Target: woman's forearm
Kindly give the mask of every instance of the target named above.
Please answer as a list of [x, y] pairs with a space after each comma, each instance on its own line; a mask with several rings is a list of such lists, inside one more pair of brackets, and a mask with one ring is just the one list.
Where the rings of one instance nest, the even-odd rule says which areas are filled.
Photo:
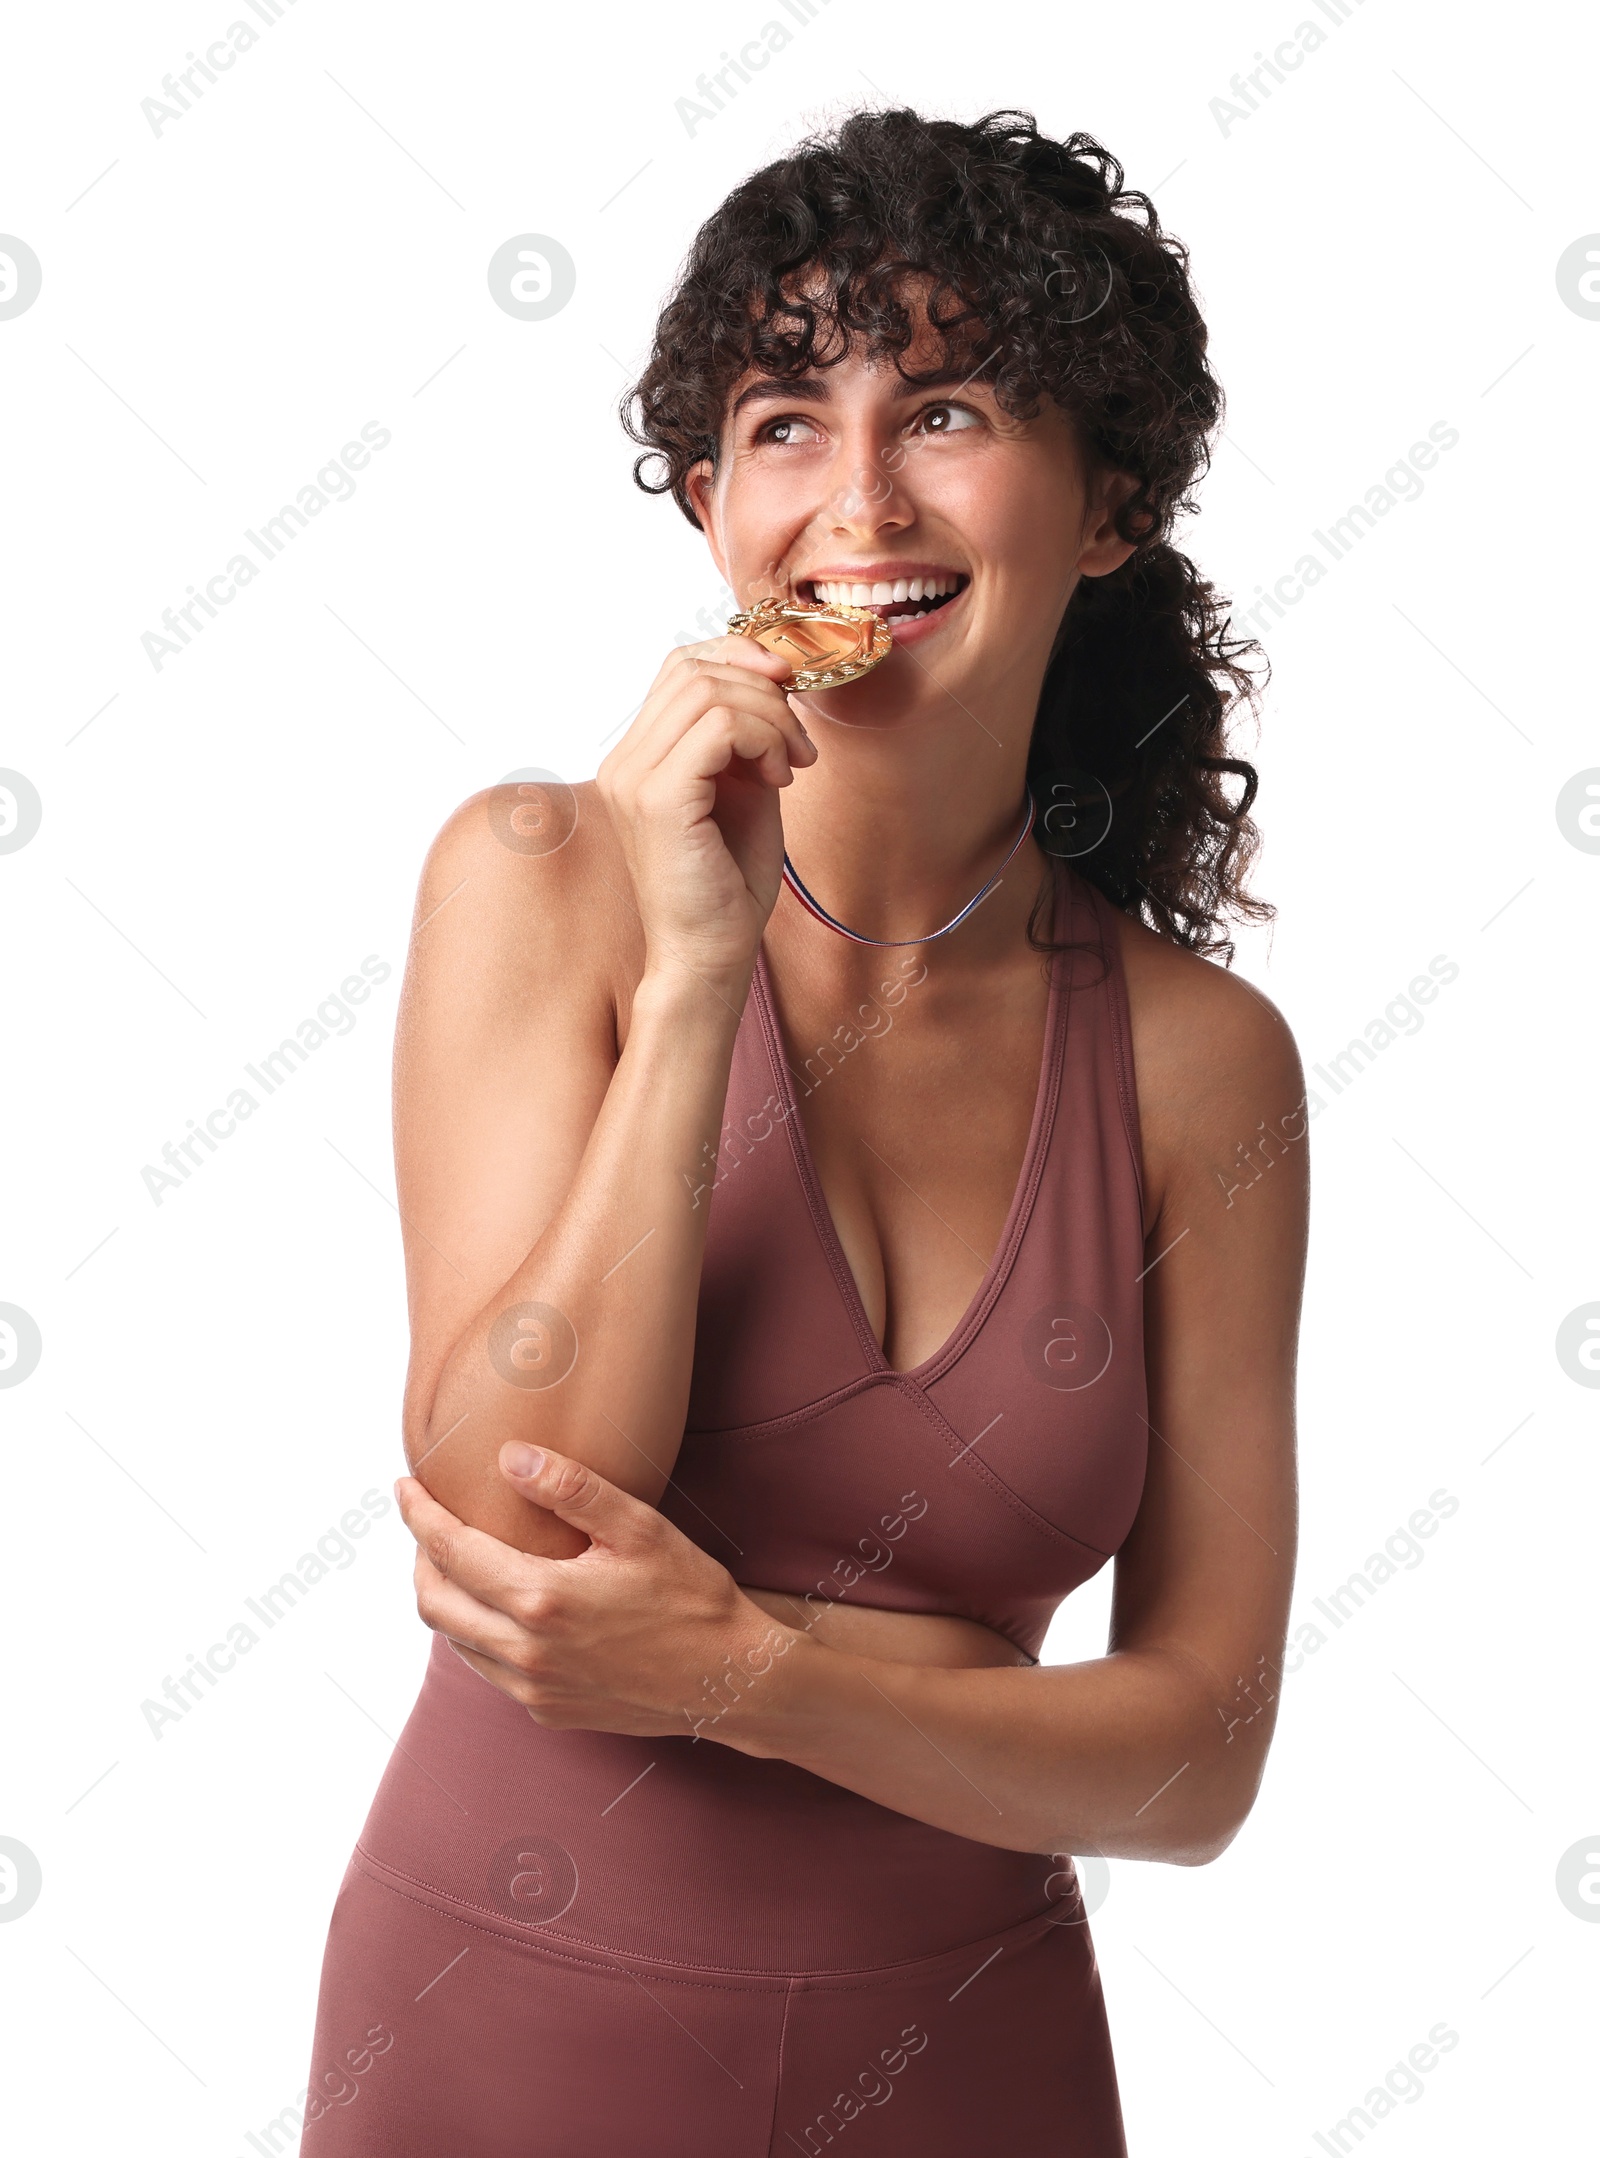
[[952, 1670], [845, 1654], [799, 1636], [775, 1648], [769, 1670], [740, 1685], [737, 1703], [708, 1736], [757, 1757], [784, 1759], [891, 1809], [979, 1842], [1030, 1852], [1073, 1852], [1181, 1863], [1204, 1863], [1224, 1849], [1250, 1810], [1270, 1736], [1272, 1709], [1230, 1711], [1211, 1676], [1185, 1654], [1143, 1648], [1073, 1665]]
[[536, 1245], [455, 1343], [425, 1412], [413, 1407], [406, 1449], [414, 1471], [441, 1502], [473, 1525], [529, 1551], [560, 1557], [582, 1547], [583, 1537], [520, 1497], [497, 1472], [499, 1448], [518, 1439], [570, 1455], [641, 1498], [657, 1501], [673, 1468], [686, 1414], [709, 1200], [738, 1018], [748, 981], [708, 983], [679, 967], [645, 975], [635, 996], [628, 1036], [571, 1185]]

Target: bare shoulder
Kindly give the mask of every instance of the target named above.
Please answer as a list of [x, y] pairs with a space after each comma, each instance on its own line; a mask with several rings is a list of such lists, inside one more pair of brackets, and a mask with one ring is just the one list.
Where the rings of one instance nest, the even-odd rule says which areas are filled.
[[1217, 963], [1174, 944], [1131, 917], [1118, 915], [1151, 1217], [1177, 1182], [1222, 1172], [1262, 1126], [1286, 1138], [1303, 1136], [1306, 1091], [1301, 1061], [1291, 1028], [1278, 1007], [1258, 987]]
[[469, 1002], [484, 1023], [525, 1021], [533, 1012], [614, 1005], [637, 976], [641, 946], [629, 875], [606, 807], [595, 785], [523, 782], [494, 785], [467, 798], [447, 819], [428, 851], [418, 884], [406, 988], [457, 1009]]

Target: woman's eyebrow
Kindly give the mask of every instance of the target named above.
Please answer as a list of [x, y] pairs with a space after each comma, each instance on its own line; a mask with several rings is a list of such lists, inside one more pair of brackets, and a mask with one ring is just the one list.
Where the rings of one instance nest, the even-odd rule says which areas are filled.
[[830, 387], [821, 376], [812, 375], [792, 378], [759, 378], [748, 385], [734, 400], [730, 408], [730, 418], [749, 405], [758, 402], [783, 401], [827, 402]]
[[[728, 414], [731, 419], [748, 405], [760, 402], [803, 402], [824, 403], [829, 400], [830, 386], [824, 376], [812, 374], [789, 378], [761, 377], [747, 385], [733, 401]], [[981, 368], [962, 373], [952, 370], [916, 381], [898, 380], [891, 394], [898, 401], [905, 401], [937, 390], [966, 388], [980, 372]]]

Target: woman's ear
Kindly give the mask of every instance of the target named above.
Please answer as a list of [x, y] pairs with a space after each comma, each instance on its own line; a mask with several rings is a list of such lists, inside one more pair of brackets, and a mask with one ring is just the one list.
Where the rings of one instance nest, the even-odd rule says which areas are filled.
[[[1122, 538], [1117, 528], [1116, 514], [1141, 485], [1136, 475], [1116, 469], [1105, 469], [1097, 476], [1085, 521], [1085, 538], [1077, 566], [1083, 576], [1103, 576], [1120, 568], [1135, 551], [1136, 542]], [[1148, 529], [1151, 520], [1147, 512], [1142, 519], [1143, 529]]]
[[698, 520], [716, 570], [723, 583], [731, 588], [725, 551], [715, 511], [715, 464], [709, 456], [693, 465], [685, 475], [684, 490]]
[[723, 562], [719, 559], [711, 508], [715, 476], [712, 460], [706, 457], [689, 468], [684, 480], [685, 492], [710, 546], [719, 574], [725, 574]]

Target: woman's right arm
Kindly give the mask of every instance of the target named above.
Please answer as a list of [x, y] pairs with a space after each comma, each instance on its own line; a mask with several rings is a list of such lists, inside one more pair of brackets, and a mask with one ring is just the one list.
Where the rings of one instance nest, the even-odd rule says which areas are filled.
[[687, 1409], [710, 1182], [739, 1016], [782, 869], [777, 789], [816, 754], [778, 683], [785, 665], [748, 640], [725, 640], [669, 656], [629, 732], [578, 796], [577, 828], [550, 852], [527, 852], [501, 838], [510, 788], [472, 799], [452, 817], [432, 849], [421, 882], [396, 1038], [394, 1135], [413, 1342], [403, 1420], [411, 1470], [460, 1519], [526, 1551], [565, 1557], [584, 1545], [580, 1533], [520, 1497], [497, 1471], [499, 1447], [516, 1438], [567, 1453], [647, 1502], [657, 1503], [675, 1463]]

